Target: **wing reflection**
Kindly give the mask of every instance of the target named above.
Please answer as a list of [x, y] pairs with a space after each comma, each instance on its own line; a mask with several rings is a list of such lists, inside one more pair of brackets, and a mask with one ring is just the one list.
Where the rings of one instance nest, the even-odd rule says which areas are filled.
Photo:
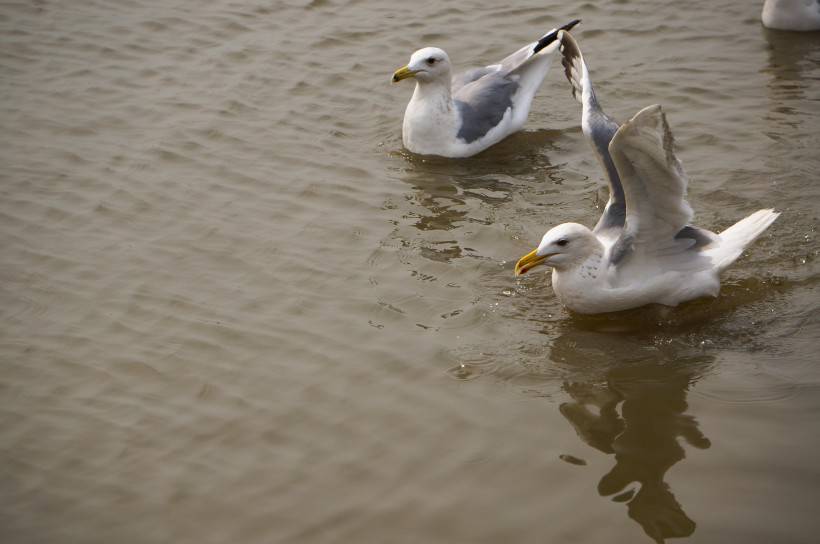
[[646, 533], [657, 542], [692, 535], [696, 526], [675, 497], [664, 478], [670, 468], [686, 457], [679, 438], [699, 449], [709, 448], [710, 442], [699, 429], [697, 421], [687, 410], [686, 398], [690, 387], [712, 363], [712, 358], [692, 348], [647, 342], [647, 338], [628, 337], [574, 330], [559, 337], [552, 346], [552, 355], [555, 361], [578, 361], [578, 346], [584, 346], [585, 363], [564, 386], [572, 401], [561, 404], [560, 411], [584, 442], [601, 452], [615, 456], [615, 465], [598, 483], [598, 494], [626, 504], [629, 517], [638, 522]]

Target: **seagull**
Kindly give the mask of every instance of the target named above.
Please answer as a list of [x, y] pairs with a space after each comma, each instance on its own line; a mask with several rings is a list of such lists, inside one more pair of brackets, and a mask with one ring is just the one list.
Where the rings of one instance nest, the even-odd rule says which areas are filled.
[[573, 94], [582, 104], [582, 128], [605, 172], [609, 182], [610, 196], [602, 216], [592, 230], [577, 223], [567, 223], [554, 227], [545, 234], [537, 248], [520, 259], [515, 266], [515, 275], [519, 276], [541, 264], [552, 267], [552, 287], [560, 302], [572, 311], [583, 314], [594, 314], [625, 310], [655, 303], [673, 307], [685, 301], [706, 296], [717, 297], [720, 287], [719, 274], [735, 261], [747, 246], [768, 228], [780, 214], [770, 209], [759, 210], [717, 234], [690, 224], [694, 212], [686, 200], [687, 178], [673, 148], [674, 140], [664, 112], [659, 104], [646, 107], [621, 126], [604, 113], [596, 97], [585, 62], [573, 37], [564, 31], [560, 39], [566, 75], [572, 84]]
[[804, 31], [820, 30], [820, 0], [765, 0], [761, 17], [764, 27], [781, 30]]
[[569, 30], [581, 21], [574, 20], [567, 24], [546, 34], [537, 41], [523, 47], [496, 64], [473, 69], [453, 77], [451, 73], [451, 62], [446, 52], [436, 47], [426, 47], [413, 53], [407, 65], [395, 71], [392, 77], [394, 83], [414, 77], [417, 85], [405, 112], [402, 133], [404, 146], [413, 153], [457, 158], [475, 155], [522, 128], [527, 118], [534, 95], [548, 72], [554, 53], [558, 49], [557, 34], [562, 30]]

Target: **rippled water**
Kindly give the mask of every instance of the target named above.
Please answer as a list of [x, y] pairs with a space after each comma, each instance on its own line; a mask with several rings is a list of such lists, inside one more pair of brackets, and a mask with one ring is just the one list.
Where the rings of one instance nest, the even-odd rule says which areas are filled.
[[[693, 542], [812, 542], [818, 539], [820, 393], [817, 234], [820, 158], [820, 35], [767, 32], [759, 23], [760, 2], [663, 1], [466, 3], [129, 0], [56, 2], [32, 1], [0, 5], [0, 188], [0, 364], [0, 536], [3, 542], [564, 542], [649, 542], [690, 535]], [[593, 224], [602, 206], [601, 173], [578, 127], [579, 110], [559, 69], [548, 75], [525, 130], [478, 157], [462, 160], [422, 159], [401, 150], [400, 120], [412, 86], [389, 84], [389, 77], [419, 45], [441, 45], [459, 68], [494, 61], [553, 26], [582, 17], [577, 33], [604, 106], [622, 121], [650, 103], [664, 104], [687, 172], [698, 225], [719, 230], [760, 207], [774, 206], [784, 214], [726, 275], [722, 296], [671, 309], [652, 308], [603, 317], [573, 317], [557, 304], [542, 273], [515, 281], [512, 264], [551, 226], [569, 220]]]

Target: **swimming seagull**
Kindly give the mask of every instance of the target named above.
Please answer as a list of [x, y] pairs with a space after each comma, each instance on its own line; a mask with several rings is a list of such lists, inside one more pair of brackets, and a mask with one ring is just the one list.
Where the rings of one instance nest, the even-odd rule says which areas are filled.
[[523, 47], [496, 64], [473, 69], [453, 77], [449, 57], [441, 48], [427, 47], [413, 53], [408, 64], [394, 73], [392, 79], [394, 83], [411, 77], [416, 79], [415, 91], [405, 111], [402, 133], [404, 146], [413, 153], [454, 157], [466, 157], [474, 155], [522, 128], [527, 118], [534, 95], [545, 77], [551, 65], [553, 54], [558, 49], [557, 32], [570, 29], [581, 21], [574, 20], [558, 29], [553, 29], [538, 40]]
[[566, 223], [553, 228], [544, 235], [538, 247], [517, 262], [514, 273], [518, 276], [541, 264], [552, 267], [552, 287], [561, 303], [577, 313], [602, 313], [630, 309], [653, 303], [674, 306], [685, 301], [705, 296], [717, 296], [720, 288], [719, 274], [738, 258], [746, 246], [758, 237], [780, 214], [770, 209], [759, 210], [718, 234], [690, 225], [693, 212], [685, 198], [687, 178], [673, 150], [674, 141], [662, 108], [657, 105], [646, 107], [612, 133], [613, 121], [604, 114], [597, 102], [588, 71], [577, 45], [568, 33], [564, 33], [562, 50], [573, 93], [583, 103], [582, 129], [590, 140], [609, 178], [610, 198], [603, 215], [593, 231], [578, 223]]
[[782, 30], [805, 31], [820, 30], [820, 0], [765, 0], [761, 18], [765, 27]]

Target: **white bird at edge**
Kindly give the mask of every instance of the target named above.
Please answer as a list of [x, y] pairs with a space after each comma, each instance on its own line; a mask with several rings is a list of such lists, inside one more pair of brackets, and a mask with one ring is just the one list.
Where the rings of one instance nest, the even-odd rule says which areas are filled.
[[720, 288], [719, 274], [738, 258], [746, 246], [756, 239], [780, 214], [769, 209], [759, 210], [718, 234], [690, 225], [693, 212], [685, 198], [687, 178], [673, 150], [673, 138], [664, 113], [659, 105], [646, 107], [621, 126], [605, 114], [598, 103], [587, 68], [577, 44], [568, 32], [559, 37], [566, 74], [573, 88], [573, 95], [582, 103], [582, 129], [608, 176], [610, 197], [602, 216], [593, 230], [576, 223], [567, 223], [554, 227], [545, 234], [537, 248], [520, 259], [515, 266], [516, 277], [541, 264], [552, 267], [552, 287], [560, 303], [577, 313], [590, 314], [624, 310], [655, 303], [671, 306], [703, 296], [717, 296]]
[[820, 0], [766, 0], [763, 7], [761, 18], [763, 25], [769, 28], [780, 30], [803, 31], [820, 30]]
[[496, 64], [473, 69], [453, 77], [449, 57], [441, 48], [427, 47], [413, 53], [408, 64], [394, 72], [391, 80], [395, 83], [408, 78], [415, 78], [416, 84], [414, 92], [405, 112], [402, 130], [403, 145], [411, 152], [426, 155], [435, 155], [454, 158], [475, 155], [522, 128], [527, 118], [535, 94], [550, 68], [554, 54], [558, 47], [558, 31], [570, 29], [581, 21], [575, 20], [557, 29], [553, 29], [538, 40], [521, 48]]

